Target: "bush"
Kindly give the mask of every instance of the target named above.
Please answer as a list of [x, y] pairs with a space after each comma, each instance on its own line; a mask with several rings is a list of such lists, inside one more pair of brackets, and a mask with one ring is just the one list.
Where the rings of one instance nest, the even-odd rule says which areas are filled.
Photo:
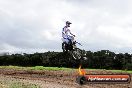
[[127, 71], [128, 70], [132, 70], [132, 63], [127, 63], [126, 66]]

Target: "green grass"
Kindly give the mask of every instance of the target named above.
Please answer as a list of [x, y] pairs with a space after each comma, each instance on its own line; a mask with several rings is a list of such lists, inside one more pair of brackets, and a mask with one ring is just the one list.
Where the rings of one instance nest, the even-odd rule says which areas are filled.
[[100, 69], [96, 69], [88, 68], [85, 70], [90, 71], [101, 70], [112, 71], [110, 72], [121, 73], [128, 73], [132, 74], [132, 70], [112, 70]]
[[46, 67], [40, 66], [36, 66], [34, 67], [29, 67], [29, 69], [34, 70], [51, 70], [55, 71], [56, 70], [72, 70], [70, 68], [66, 68], [62, 67], [63, 68], [55, 67]]
[[22, 70], [51, 70], [55, 71], [60, 70], [66, 70], [64, 71], [68, 70], [68, 71], [73, 69], [69, 68], [67, 68], [61, 67], [62, 68], [56, 67], [46, 67], [40, 66], [30, 67], [26, 67], [12, 66], [0, 66], [0, 68], [1, 68], [5, 69], [3, 68], [8, 69]]
[[[66, 71], [77, 70], [77, 69], [68, 68], [60, 67], [62, 68], [56, 67], [47, 67], [41, 66], [27, 67], [13, 66], [0, 66], [0, 68], [1, 68], [5, 69], [3, 68], [8, 69], [22, 70], [50, 70], [55, 71], [62, 70]], [[110, 71], [120, 73], [124, 72], [122, 73], [128, 73], [132, 74], [132, 71], [128, 70], [107, 70], [105, 71]], [[92, 71], [93, 70], [93, 71], [98, 70], [106, 70], [104, 69], [94, 69], [89, 68], [85, 69], [87, 68], [83, 68], [88, 71]]]
[[128, 70], [106, 70], [109, 71], [120, 73], [128, 73], [132, 74], [132, 71]]

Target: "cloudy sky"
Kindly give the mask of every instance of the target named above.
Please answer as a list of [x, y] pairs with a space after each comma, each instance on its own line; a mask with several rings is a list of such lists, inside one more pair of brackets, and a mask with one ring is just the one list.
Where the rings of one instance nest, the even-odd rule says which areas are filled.
[[72, 22], [71, 28], [70, 28], [72, 32], [76, 35], [76, 40], [81, 43], [82, 43], [83, 46], [77, 46], [82, 49], [94, 51], [103, 50], [108, 50], [119, 53], [119, 52], [123, 53], [125, 52], [132, 53], [132, 0], [0, 0], [0, 52], [12, 52], [12, 53], [16, 52], [29, 53], [35, 52], [58, 51], [62, 51], [61, 48], [61, 33], [62, 29], [65, 25], [66, 20]]

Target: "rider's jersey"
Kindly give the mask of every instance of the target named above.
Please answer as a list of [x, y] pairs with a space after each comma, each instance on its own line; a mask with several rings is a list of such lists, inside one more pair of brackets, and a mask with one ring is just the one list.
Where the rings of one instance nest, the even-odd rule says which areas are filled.
[[68, 38], [68, 37], [71, 33], [69, 29], [65, 26], [62, 31], [62, 36], [64, 39]]

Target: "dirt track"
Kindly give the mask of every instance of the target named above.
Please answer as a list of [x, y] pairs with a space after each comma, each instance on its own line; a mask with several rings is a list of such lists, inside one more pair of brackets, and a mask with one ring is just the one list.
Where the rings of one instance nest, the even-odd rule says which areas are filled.
[[[0, 81], [6, 80], [11, 81], [17, 81], [25, 83], [37, 84], [38, 85], [42, 88], [132, 88], [132, 82], [129, 84], [90, 84], [82, 85], [82, 86], [76, 83], [76, 77], [78, 76], [78, 72], [76, 70], [68, 71], [46, 71], [48, 70], [40, 71], [34, 71], [30, 70], [30, 71], [25, 70], [21, 70], [5, 69], [0, 69]], [[89, 71], [86, 73], [91, 74], [112, 74], [114, 73], [103, 70], [98, 70], [94, 71]]]

